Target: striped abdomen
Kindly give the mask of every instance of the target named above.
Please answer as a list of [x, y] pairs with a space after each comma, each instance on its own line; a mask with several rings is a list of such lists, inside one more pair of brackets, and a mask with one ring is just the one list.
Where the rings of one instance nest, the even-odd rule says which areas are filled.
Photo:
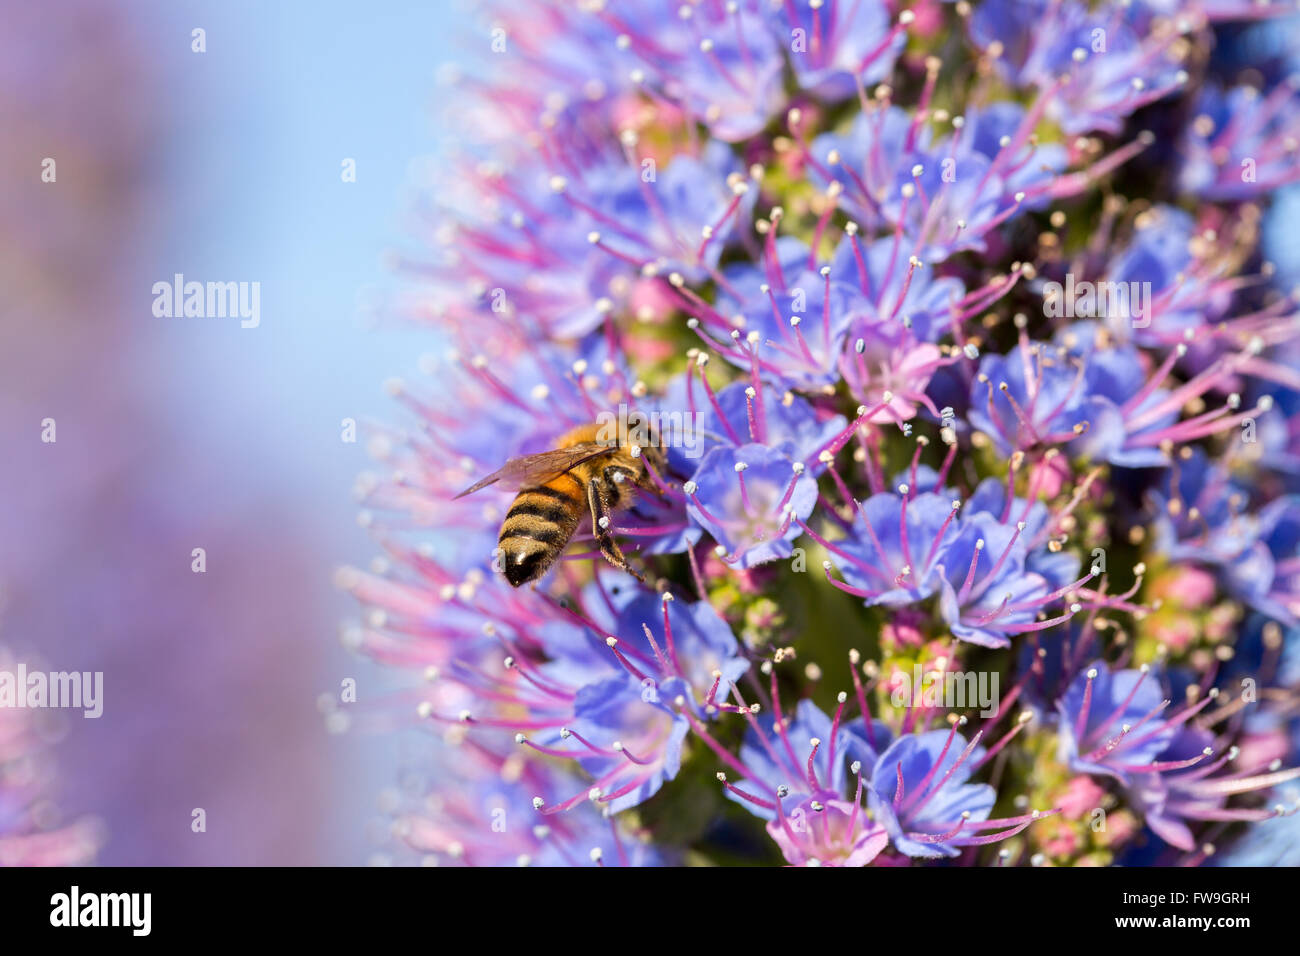
[[522, 490], [511, 505], [501, 529], [499, 539], [504, 565], [504, 574], [511, 585], [517, 587], [543, 575], [573, 536], [586, 505], [586, 490], [578, 476], [570, 472], [558, 476], [545, 484]]

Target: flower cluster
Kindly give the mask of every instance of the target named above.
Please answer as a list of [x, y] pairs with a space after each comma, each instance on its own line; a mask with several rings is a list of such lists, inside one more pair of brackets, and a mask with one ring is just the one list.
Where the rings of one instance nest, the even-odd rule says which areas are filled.
[[[1270, 819], [1295, 813], [1300, 735], [1300, 435], [1289, 412], [1300, 407], [1300, 312], [1261, 240], [1269, 199], [1299, 174], [1300, 84], [1282, 68], [1233, 70], [1227, 36], [1255, 19], [1300, 38], [1282, 5], [1206, 0], [1189, 2], [763, 0], [529, 2], [494, 5], [475, 71], [456, 75], [453, 114], [465, 137], [430, 202], [427, 254], [409, 260], [412, 317], [434, 328], [444, 348], [421, 363], [430, 384], [390, 383], [409, 415], [371, 441], [381, 467], [358, 482], [365, 516], [386, 556], [338, 577], [364, 608], [344, 637], [354, 650], [422, 677], [399, 711], [428, 736], [424, 790], [394, 809], [393, 833], [421, 856], [447, 862], [577, 864], [1062, 865], [1229, 860], [1241, 834], [1277, 826], [1284, 859], [1300, 860], [1296, 828]], [[593, 444], [575, 465], [528, 466], [584, 424], [651, 420], [651, 437]], [[501, 573], [516, 538], [558, 557], [533, 581]], [[487, 475], [509, 477], [468, 496], [457, 492]]]

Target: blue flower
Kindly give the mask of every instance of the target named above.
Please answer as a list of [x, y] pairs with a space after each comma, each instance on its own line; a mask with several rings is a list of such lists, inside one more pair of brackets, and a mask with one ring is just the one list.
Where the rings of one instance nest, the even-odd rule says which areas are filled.
[[1138, 288], [1131, 283], [1149, 284], [1148, 315], [1139, 317], [1119, 314], [1105, 316], [1108, 331], [1119, 341], [1167, 348], [1182, 343], [1193, 349], [1211, 345], [1194, 334], [1202, 328], [1207, 318], [1216, 318], [1228, 309], [1230, 296], [1223, 283], [1214, 276], [1215, 260], [1213, 256], [1194, 257], [1192, 251], [1196, 237], [1195, 223], [1190, 215], [1174, 206], [1159, 205], [1141, 216], [1129, 241], [1108, 259], [1104, 281], [1125, 284], [1128, 289]]
[[1216, 84], [1207, 84], [1200, 91], [1193, 109], [1193, 120], [1185, 126], [1180, 149], [1184, 161], [1179, 174], [1179, 187], [1186, 193], [1211, 201], [1242, 201], [1262, 196], [1300, 178], [1297, 154], [1300, 149], [1300, 78], [1290, 78], [1266, 95], [1254, 87], [1238, 86], [1226, 90]]
[[1162, 476], [1160, 487], [1152, 492], [1154, 547], [1157, 552], [1176, 562], [1191, 561], [1214, 566], [1230, 567], [1245, 559], [1244, 555], [1259, 545], [1260, 527], [1258, 517], [1249, 510], [1249, 491], [1199, 448], [1188, 448]]
[[1186, 726], [1179, 728], [1167, 747], [1159, 754], [1154, 772], [1138, 775], [1128, 788], [1133, 802], [1142, 808], [1147, 825], [1164, 841], [1181, 850], [1192, 851], [1197, 844], [1189, 825], [1207, 821], [1263, 821], [1276, 816], [1294, 814], [1300, 807], [1300, 801], [1293, 792], [1288, 803], [1275, 802], [1267, 807], [1226, 807], [1227, 800], [1234, 795], [1267, 791], [1300, 777], [1300, 769], [1288, 770], [1232, 767], [1220, 772], [1238, 760], [1239, 752], [1235, 746], [1219, 756], [1215, 751], [1216, 736], [1208, 730]]
[[967, 518], [984, 513], [996, 517], [1004, 524], [1008, 522], [1025, 524], [1019, 538], [1026, 551], [1025, 563], [1027, 570], [1044, 578], [1054, 590], [1063, 588], [1078, 576], [1079, 560], [1073, 553], [1063, 550], [1053, 552], [1047, 545], [1048, 540], [1057, 530], [1057, 517], [1042, 501], [1014, 498], [1008, 503], [1006, 483], [990, 477], [982, 481], [963, 506], [963, 514]]
[[868, 86], [888, 77], [906, 39], [898, 26], [890, 30], [888, 7], [878, 0], [827, 0], [821, 3], [769, 4], [778, 34], [788, 39], [791, 48], [790, 61], [800, 88], [827, 100], [840, 100], [854, 97], [858, 83]]
[[1059, 760], [1076, 772], [1108, 776], [1127, 783], [1132, 774], [1145, 772], [1158, 755], [1169, 746], [1176, 733], [1176, 722], [1160, 719], [1159, 714], [1168, 704], [1155, 677], [1151, 676], [1147, 667], [1112, 672], [1104, 662], [1098, 661], [1076, 677], [1057, 704], [1059, 723]]
[[675, 682], [667, 681], [658, 691], [667, 696], [662, 700], [657, 693], [649, 693], [631, 674], [620, 674], [581, 688], [575, 698], [573, 726], [562, 731], [562, 737], [578, 736], [586, 753], [578, 757], [578, 762], [594, 779], [592, 796], [607, 806], [612, 813], [637, 805], [655, 794], [665, 782], [674, 778], [680, 769], [683, 743], [689, 728], [687, 720], [664, 702], [676, 692]]
[[997, 795], [990, 785], [969, 783], [973, 763], [983, 758], [983, 748], [967, 744], [956, 732], [938, 731], [904, 735], [893, 742], [879, 758], [872, 773], [868, 801], [876, 820], [884, 825], [895, 848], [909, 856], [925, 858], [956, 857], [960, 849], [988, 818]]
[[1126, 118], [1141, 107], [1165, 97], [1186, 82], [1186, 75], [1168, 53], [1179, 34], [1174, 30], [1155, 31], [1136, 5], [1091, 12], [1086, 5], [1070, 0], [987, 0], [973, 7], [968, 29], [974, 45], [986, 50], [996, 42], [1004, 52], [992, 61], [1001, 76], [1020, 87], [1035, 87], [1046, 99], [1045, 112], [1071, 136], [1096, 130], [1113, 135], [1119, 133]]
[[1244, 600], [1258, 610], [1291, 626], [1300, 623], [1300, 495], [1285, 495], [1265, 505], [1259, 513], [1259, 544], [1228, 567], [1231, 589]]
[[735, 382], [716, 393], [716, 404], [710, 403], [703, 412], [704, 448], [709, 451], [716, 447], [736, 448], [751, 444], [762, 444], [794, 461], [802, 461], [814, 476], [825, 467], [818, 457], [844, 430], [846, 423], [844, 416], [821, 414], [803, 398], [789, 393], [783, 395], [771, 386], [755, 388], [744, 382]]
[[866, 604], [898, 607], [919, 602], [933, 594], [939, 583], [938, 573], [946, 547], [946, 534], [955, 534], [951, 527], [956, 511], [952, 499], [933, 493], [913, 495], [905, 484], [898, 493], [882, 493], [873, 495], [860, 505], [848, 537], [831, 545], [833, 553], [841, 559], [838, 564], [851, 592], [866, 598]]
[[855, 287], [863, 302], [857, 310], [857, 319], [851, 331], [853, 335], [894, 336], [906, 332], [912, 342], [934, 343], [955, 331], [957, 306], [964, 303], [965, 288], [961, 280], [953, 276], [937, 276], [931, 267], [909, 261], [898, 239], [881, 239], [868, 243], [858, 242], [856, 230], [851, 230], [837, 247], [830, 263], [831, 274], [839, 281]]
[[[644, 48], [640, 49], [645, 85], [658, 90], [704, 121], [712, 135], [725, 142], [738, 142], [760, 132], [787, 102], [781, 79], [784, 62], [778, 42], [769, 32], [761, 3], [749, 0], [728, 5], [724, 14], [722, 5], [681, 5], [671, 0], [652, 18], [646, 18], [647, 25], [658, 22], [660, 46], [653, 54]], [[665, 47], [681, 53], [668, 59], [663, 56]]]
[[680, 677], [692, 690], [690, 701], [701, 711], [714, 687], [720, 683], [722, 697], [726, 697], [726, 689], [739, 679], [749, 667], [749, 662], [743, 658], [732, 630], [707, 601], [688, 602], [666, 599], [661, 595], [638, 588], [623, 593], [631, 596], [614, 595], [612, 601], [618, 612], [614, 633], [622, 636], [620, 645], [636, 647], [644, 659], [653, 659], [659, 664], [661, 672]]
[[1010, 644], [1010, 635], [1042, 628], [1035, 624], [1038, 613], [1052, 598], [1054, 590], [1046, 578], [1027, 569], [1026, 551], [1019, 528], [1003, 523], [989, 513], [976, 513], [964, 518], [959, 531], [944, 552], [939, 610], [956, 638], [989, 647], [1004, 647]]
[[728, 688], [749, 668], [732, 630], [707, 601], [683, 601], [649, 590], [627, 574], [609, 574], [601, 584], [589, 584], [583, 591], [586, 627], [579, 627], [570, 622], [557, 622], [538, 629], [541, 644], [549, 659], [545, 672], [556, 680], [581, 686], [621, 672], [617, 658], [609, 652], [608, 637], [617, 637], [617, 650], [636, 669], [649, 698], [660, 698], [659, 686], [678, 678], [690, 692], [682, 701], [702, 716], [714, 693], [725, 698]]
[[1020, 211], [1043, 204], [1066, 160], [1061, 147], [1028, 145], [1031, 118], [1016, 104], [1002, 103], [954, 121], [955, 131], [950, 137], [933, 139], [926, 125], [895, 106], [859, 114], [847, 134], [825, 133], [813, 141], [811, 161], [816, 180], [837, 184], [839, 205], [864, 228], [902, 228], [918, 258], [935, 264], [962, 250], [986, 250], [985, 235]]
[[743, 570], [791, 555], [793, 542], [801, 533], [800, 523], [810, 516], [817, 502], [817, 486], [801, 461], [793, 461], [779, 450], [755, 443], [733, 448], [718, 448], [708, 454], [685, 489], [691, 500], [687, 508], [693, 519], [716, 540], [724, 560]]
[[761, 269], [754, 266], [737, 266], [724, 271], [726, 295], [724, 309], [733, 310], [737, 336], [743, 336], [749, 350], [723, 343], [719, 349], [729, 361], [749, 370], [756, 362], [759, 370], [789, 387], [817, 393], [838, 379], [838, 368], [848, 328], [866, 306], [853, 288], [840, 281], [832, 281], [828, 267], [816, 269], [806, 246], [796, 240], [784, 240], [776, 245], [777, 259]]
[[972, 426], [988, 435], [1001, 455], [1008, 455], [1015, 450], [1070, 441], [1077, 436], [1084, 418], [1084, 367], [1063, 349], [1054, 349], [1042, 343], [1021, 344], [1005, 356], [989, 354], [982, 355], [979, 374], [971, 386], [969, 419]]
[[[794, 814], [797, 807], [807, 799], [828, 800], [845, 798], [849, 763], [857, 761], [861, 773], [868, 774], [877, 757], [877, 751], [863, 739], [862, 729], [834, 722], [810, 700], [799, 700], [793, 718], [786, 715], [783, 723], [778, 724], [776, 714], [764, 714], [754, 718], [737, 755], [746, 770], [740, 786], [728, 786], [725, 795], [762, 819], [771, 820]], [[874, 722], [878, 744], [890, 740], [890, 731], [882, 722]]]
[[1122, 467], [1153, 467], [1166, 464], [1165, 453], [1158, 447], [1165, 430], [1178, 419], [1178, 411], [1166, 402], [1170, 395], [1166, 390], [1145, 388], [1148, 379], [1136, 351], [1129, 346], [1110, 349], [1094, 349], [1086, 360], [1085, 389], [1086, 395], [1081, 410], [1088, 424], [1087, 430], [1073, 443], [1073, 449], [1094, 461], [1106, 461]]
[[[648, 182], [642, 167], [623, 165], [606, 167], [588, 174], [582, 183], [556, 184], [568, 195], [573, 194], [582, 207], [594, 210], [588, 241], [640, 271], [650, 268], [658, 272], [680, 271], [691, 281], [701, 281], [716, 267], [725, 244], [749, 214], [756, 194], [745, 185], [741, 168], [732, 153], [720, 142], [709, 142], [699, 156], [681, 155]], [[712, 230], [708, 238], [700, 238], [705, 226]]]

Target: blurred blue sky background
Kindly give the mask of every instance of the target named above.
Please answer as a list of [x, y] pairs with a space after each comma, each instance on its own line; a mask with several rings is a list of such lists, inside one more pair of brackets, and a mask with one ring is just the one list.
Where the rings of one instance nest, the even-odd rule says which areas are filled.
[[[449, 132], [441, 127], [435, 75], [467, 31], [463, 8], [448, 2], [237, 1], [158, 4], [158, 40], [178, 43], [173, 68], [186, 73], [171, 104], [180, 123], [165, 172], [172, 205], [165, 243], [151, 275], [156, 282], [179, 270], [200, 280], [259, 280], [262, 292], [260, 328], [246, 330], [223, 320], [154, 320], [143, 301], [139, 320], [159, 326], [148, 340], [172, 413], [214, 467], [203, 498], [213, 503], [248, 494], [271, 495], [283, 504], [283, 526], [269, 534], [291, 546], [294, 529], [309, 523], [320, 551], [307, 564], [318, 586], [313, 606], [293, 615], [318, 643], [332, 692], [344, 676], [357, 676], [362, 697], [382, 693], [386, 675], [345, 653], [335, 638], [339, 620], [357, 613], [352, 601], [329, 584], [335, 565], [366, 560], [375, 548], [357, 522], [350, 488], [366, 464], [364, 436], [353, 446], [339, 440], [342, 418], [394, 420], [402, 412], [381, 387], [387, 377], [413, 374], [419, 355], [437, 346], [430, 333], [387, 320], [373, 328], [360, 305], [382, 297], [397, 282], [382, 262], [385, 250], [405, 240], [412, 163], [437, 151]], [[330, 740], [322, 735], [304, 745], [326, 747], [329, 758], [319, 862], [362, 863], [374, 849], [364, 839], [379, 789], [396, 783], [398, 757], [392, 737], [354, 733]], [[206, 29], [207, 53], [188, 52], [194, 26]], [[343, 158], [356, 160], [356, 183], [341, 181]]]
[[[341, 419], [401, 421], [402, 409], [382, 390], [385, 378], [414, 374], [419, 355], [439, 346], [432, 333], [389, 320], [372, 328], [358, 307], [400, 284], [383, 265], [385, 251], [406, 241], [412, 164], [444, 143], [435, 75], [471, 37], [463, 6], [449, 2], [306, 0], [146, 0], [112, 7], [111, 55], [148, 76], [142, 90], [85, 88], [84, 50], [111, 38], [81, 0], [61, 0], [42, 9], [42, 18], [85, 18], [84, 37], [32, 16], [15, 42], [39, 51], [52, 93], [35, 114], [30, 143], [18, 137], [12, 153], [24, 171], [57, 148], [43, 141], [51, 108], [85, 123], [107, 107], [149, 114], [149, 136], [133, 165], [137, 208], [116, 220], [111, 278], [96, 284], [54, 244], [60, 278], [92, 305], [74, 320], [45, 305], [5, 315], [4, 442], [15, 450], [0, 489], [12, 509], [0, 518], [0, 581], [7, 593], [0, 639], [40, 654], [52, 669], [105, 669], [105, 718], [71, 721], [55, 752], [64, 810], [102, 816], [109, 836], [100, 863], [362, 863], [375, 851], [366, 834], [380, 790], [395, 783], [400, 756], [393, 736], [327, 735], [315, 698], [354, 676], [364, 701], [383, 693], [387, 675], [347, 654], [338, 641], [339, 621], [357, 614], [352, 600], [331, 586], [335, 566], [368, 561], [376, 549], [357, 523], [351, 485], [367, 464], [364, 440], [341, 442]], [[241, 330], [238, 319], [155, 318], [151, 286], [180, 272], [190, 280], [261, 282], [261, 327]], [[47, 410], [59, 416], [59, 446], [32, 449], [35, 423]], [[59, 187], [29, 186], [35, 207], [79, 174], [71, 158], [61, 163]], [[208, 572], [200, 582], [188, 568], [190, 544], [207, 547]], [[189, 833], [189, 807], [209, 807], [207, 840]], [[30, 220], [0, 227], [35, 236], [41, 223]], [[191, 52], [191, 30], [206, 30], [206, 53]], [[342, 159], [356, 159], [356, 183], [341, 181]], [[20, 553], [24, 537], [44, 541], [36, 557]], [[73, 470], [88, 476], [71, 488]]]

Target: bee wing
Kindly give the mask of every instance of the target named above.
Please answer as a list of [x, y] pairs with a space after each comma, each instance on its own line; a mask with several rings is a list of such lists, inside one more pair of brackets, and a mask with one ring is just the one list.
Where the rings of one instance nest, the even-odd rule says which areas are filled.
[[512, 459], [501, 468], [456, 495], [453, 500], [473, 493], [491, 484], [500, 483], [509, 488], [516, 489], [535, 484], [541, 484], [568, 471], [585, 461], [615, 452], [617, 448], [593, 442], [585, 442], [566, 448], [553, 450]]

